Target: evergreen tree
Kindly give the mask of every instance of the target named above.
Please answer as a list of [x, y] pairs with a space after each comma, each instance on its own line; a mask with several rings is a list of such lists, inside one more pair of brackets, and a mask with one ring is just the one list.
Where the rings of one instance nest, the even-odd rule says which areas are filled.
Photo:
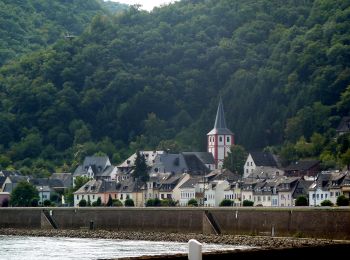
[[27, 182], [24, 181], [19, 183], [18, 184], [14, 189], [11, 194], [11, 198], [10, 201], [12, 206], [17, 207], [27, 207], [31, 206], [31, 202], [35, 199], [38, 200], [39, 198], [39, 194], [36, 188], [31, 184]]
[[109, 196], [106, 206], [111, 207], [113, 204], [113, 202], [111, 194], [109, 194]]
[[224, 164], [223, 167], [227, 169], [228, 169], [234, 173], [238, 173], [242, 175], [243, 175], [244, 168], [244, 164], [247, 158], [247, 153], [243, 146], [237, 145], [233, 145], [224, 160]]
[[136, 154], [136, 155], [134, 171], [133, 172], [133, 177], [138, 179], [142, 181], [142, 182], [146, 182], [149, 180], [148, 167], [146, 163], [146, 160], [143, 154], [141, 154], [138, 150]]

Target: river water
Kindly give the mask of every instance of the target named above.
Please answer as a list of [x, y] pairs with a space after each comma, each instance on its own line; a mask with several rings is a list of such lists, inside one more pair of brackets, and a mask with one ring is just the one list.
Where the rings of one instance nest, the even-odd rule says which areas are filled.
[[[56, 260], [69, 259], [106, 259], [126, 257], [133, 257], [145, 255], [157, 255], [181, 253], [188, 253], [188, 243], [143, 241], [121, 240], [99, 239], [77, 238], [38, 237], [3, 236], [0, 236], [0, 259], [5, 260], [26, 259], [24, 260], [34, 259], [43, 260], [52, 259]], [[224, 250], [245, 249], [250, 247], [210, 244], [203, 244], [203, 251], [206, 252], [220, 250]]]

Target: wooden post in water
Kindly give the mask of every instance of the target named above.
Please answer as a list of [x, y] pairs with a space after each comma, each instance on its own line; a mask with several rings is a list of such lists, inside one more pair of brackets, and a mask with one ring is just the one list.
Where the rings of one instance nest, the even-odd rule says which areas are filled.
[[188, 241], [188, 259], [191, 260], [202, 260], [202, 244], [197, 241], [198, 240], [192, 239]]

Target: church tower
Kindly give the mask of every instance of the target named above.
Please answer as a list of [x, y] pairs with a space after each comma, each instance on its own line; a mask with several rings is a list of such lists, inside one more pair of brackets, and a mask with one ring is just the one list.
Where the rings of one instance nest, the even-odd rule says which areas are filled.
[[207, 134], [208, 140], [208, 152], [212, 153], [216, 164], [216, 168], [222, 168], [224, 159], [229, 151], [231, 146], [234, 145], [234, 135], [226, 126], [225, 116], [224, 113], [223, 104], [221, 98], [220, 98], [215, 121], [214, 128]]

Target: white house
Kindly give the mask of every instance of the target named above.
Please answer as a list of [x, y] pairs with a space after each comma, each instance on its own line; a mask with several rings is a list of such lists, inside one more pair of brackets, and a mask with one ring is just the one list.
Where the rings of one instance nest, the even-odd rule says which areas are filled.
[[278, 167], [277, 162], [273, 155], [272, 154], [268, 152], [263, 152], [258, 151], [254, 152], [249, 153], [244, 165], [244, 173], [243, 177], [246, 178], [250, 175], [249, 174], [253, 173], [255, 169], [259, 166], [264, 167], [276, 168], [276, 170], [276, 171], [280, 171], [277, 169]]
[[230, 188], [230, 184], [225, 180], [219, 180], [217, 181], [213, 181], [206, 187], [205, 191], [205, 195], [204, 206], [214, 207], [218, 207], [222, 200], [225, 199], [225, 190], [229, 189]]
[[196, 199], [199, 205], [200, 203], [196, 197], [196, 193], [200, 191], [199, 188], [200, 190], [199, 186], [200, 178], [196, 177], [195, 177], [188, 179], [185, 183], [180, 186], [180, 200], [179, 202], [180, 206], [187, 206], [190, 199]]

